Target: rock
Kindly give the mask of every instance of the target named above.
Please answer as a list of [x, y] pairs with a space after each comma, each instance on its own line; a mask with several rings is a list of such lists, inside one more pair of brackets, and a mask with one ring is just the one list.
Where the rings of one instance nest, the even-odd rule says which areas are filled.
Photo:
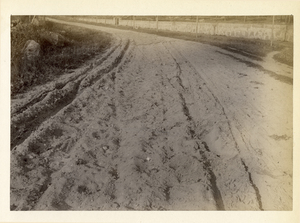
[[36, 42], [33, 40], [28, 40], [25, 45], [22, 51], [23, 51], [23, 57], [28, 61], [35, 61], [39, 58], [40, 54], [40, 45]]
[[35, 71], [38, 69], [41, 48], [39, 44], [33, 40], [28, 40], [22, 50], [22, 58], [20, 63], [20, 67], [19, 71], [20, 75], [22, 81], [20, 82], [24, 81], [22, 85], [25, 83], [29, 83], [32, 82], [35, 77], [36, 73]]

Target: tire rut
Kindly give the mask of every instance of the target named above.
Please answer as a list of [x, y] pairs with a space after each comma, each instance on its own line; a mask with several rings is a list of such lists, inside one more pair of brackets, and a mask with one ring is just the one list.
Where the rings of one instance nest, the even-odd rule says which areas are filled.
[[[40, 105], [36, 104], [29, 109], [32, 110], [25, 113], [23, 113], [19, 116], [13, 117], [11, 121], [11, 149], [24, 142], [38, 127], [42, 123], [46, 120], [52, 116], [56, 114], [63, 108], [72, 102], [76, 97], [77, 91], [79, 87], [81, 79], [79, 81], [70, 84], [71, 89], [69, 89], [64, 92], [59, 90], [52, 92], [48, 94], [48, 98], [43, 102], [44, 106], [40, 107]], [[56, 97], [57, 94], [60, 97]], [[24, 119], [24, 115], [26, 115]]]
[[43, 100], [47, 95], [49, 93], [55, 90], [56, 89], [58, 90], [64, 88], [68, 83], [73, 82], [79, 79], [83, 75], [85, 75], [90, 69], [91, 71], [91, 65], [92, 67], [96, 66], [100, 66], [117, 48], [121, 46], [121, 40], [117, 41], [118, 40], [114, 40], [114, 42], [109, 50], [98, 58], [92, 59], [93, 60], [87, 62], [88, 66], [81, 68], [79, 68], [71, 73], [66, 79], [63, 75], [63, 77], [49, 84], [42, 88], [47, 88], [44, 90], [42, 89], [41, 92], [34, 94], [33, 97], [19, 105], [18, 104], [13, 107], [11, 112], [11, 116], [15, 116], [23, 112], [33, 105]]
[[[211, 94], [215, 100], [220, 106], [222, 110], [222, 112], [225, 117], [227, 121], [228, 126], [230, 131], [230, 135], [232, 136], [235, 146], [235, 147], [239, 154], [241, 153], [241, 151], [239, 147], [236, 139], [234, 134], [233, 133], [232, 129], [232, 125], [225, 111], [225, 109], [224, 107], [218, 98], [206, 84], [207, 89]], [[249, 177], [249, 181], [251, 185], [255, 192], [257, 200], [259, 207], [260, 210], [263, 210], [261, 199], [261, 196], [258, 188], [253, 181], [252, 177], [251, 176], [251, 172], [248, 171], [248, 166], [247, 166], [242, 158], [240, 158], [240, 161], [242, 164]], [[193, 68], [192, 64], [189, 66]], [[189, 63], [187, 60], [185, 61], [188, 63]], [[245, 142], [243, 138], [244, 144]], [[245, 146], [247, 146], [246, 143]], [[194, 70], [196, 71], [195, 68]]]
[[252, 176], [250, 171], [249, 173], [248, 167], [243, 160], [244, 159], [241, 159], [242, 165], [243, 163], [244, 168], [247, 173], [249, 177], [249, 180], [255, 192], [258, 204], [259, 204], [259, 208], [262, 212], [264, 210], [262, 205], [261, 196], [258, 188], [253, 181]]
[[206, 151], [210, 152], [208, 149], [206, 144], [204, 143], [206, 142], [201, 143], [204, 145], [205, 149], [205, 150], [202, 149], [202, 145], [201, 147], [197, 141], [198, 148], [197, 148], [200, 154], [203, 159], [202, 163], [203, 162], [205, 170], [209, 173], [209, 179], [211, 186], [214, 199], [216, 203], [217, 209], [218, 210], [225, 210], [225, 208], [222, 196], [220, 190], [217, 185], [217, 181], [215, 173], [213, 171], [209, 160], [205, 154]]
[[[177, 81], [180, 87], [180, 89], [177, 88], [180, 100], [181, 100], [182, 110], [185, 116], [186, 116], [189, 123], [188, 127], [188, 131], [191, 140], [196, 139], [197, 146], [197, 150], [199, 150], [199, 154], [201, 155], [201, 163], [203, 163], [205, 171], [207, 171], [210, 184], [210, 188], [211, 188], [214, 199], [216, 203], [217, 210], [225, 210], [225, 209], [221, 193], [217, 185], [217, 182], [216, 177], [212, 169], [210, 162], [205, 154], [205, 152], [201, 148], [199, 144], [200, 138], [199, 140], [199, 136], [196, 132], [196, 123], [191, 115], [185, 99], [182, 93], [180, 93], [186, 89], [183, 85], [181, 76], [182, 74], [182, 70], [179, 63], [178, 62], [169, 50], [168, 51], [169, 53], [172, 57], [176, 65], [177, 71], [178, 71], [176, 77], [177, 77]], [[168, 48], [165, 45], [166, 49]], [[206, 146], [205, 149], [207, 150]]]
[[[77, 146], [76, 138], [86, 137], [87, 132], [70, 125], [70, 127], [75, 130], [77, 136], [72, 138], [72, 142], [60, 143], [54, 143], [57, 137], [61, 137], [66, 130], [68, 122], [64, 121], [64, 125], [55, 127], [51, 124], [56, 119], [60, 119], [64, 116], [79, 117], [76, 121], [71, 119], [71, 123], [77, 124], [84, 121], [81, 117], [82, 109], [86, 109], [87, 101], [96, 99], [97, 95], [101, 96], [101, 92], [112, 91], [107, 88], [114, 88], [117, 71], [121, 70], [124, 65], [130, 61], [130, 54], [133, 48], [129, 41], [122, 43], [122, 48], [118, 47], [119, 54], [112, 53], [107, 58], [108, 61], [101, 66], [96, 68], [90, 67], [85, 76], [81, 75], [79, 80], [74, 83], [68, 83], [68, 85], [73, 84], [71, 90], [71, 98], [63, 104], [59, 106], [55, 103], [55, 111], [51, 110], [52, 113], [47, 115], [52, 117], [50, 124], [41, 124], [48, 118], [44, 116], [39, 116], [41, 119], [40, 123], [36, 123], [36, 129], [40, 130], [35, 132], [35, 136], [31, 137], [32, 134], [28, 133], [28, 140], [12, 153], [19, 154], [17, 159], [22, 159], [24, 153], [22, 150], [35, 154], [33, 160], [43, 160], [43, 157], [50, 152], [49, 158], [55, 156], [55, 154], [59, 155], [59, 151], [70, 152], [64, 147]], [[102, 149], [96, 153], [102, 152], [105, 158], [110, 160], [111, 164], [104, 169], [108, 169], [107, 175], [110, 176], [110, 180], [103, 192], [108, 200], [115, 200], [115, 183], [118, 179], [118, 162], [115, 160], [118, 155], [118, 148], [120, 145], [120, 139], [118, 136], [118, 127], [116, 121], [116, 107], [113, 93], [107, 100], [107, 105], [112, 110], [109, 115], [109, 119], [106, 118], [98, 122], [100, 126], [106, 126], [115, 132], [111, 146], [103, 145]], [[48, 178], [42, 189], [35, 192], [30, 190], [25, 203], [20, 206], [14, 206], [14, 209], [20, 210], [24, 209], [28, 210], [41, 208], [40, 203], [44, 196], [48, 196], [49, 192], [48, 184], [49, 180], [53, 185], [56, 180], [54, 176], [60, 173], [43, 164], [35, 167], [38, 169], [42, 168], [43, 170], [50, 169], [47, 173]], [[84, 159], [76, 159], [76, 165], [94, 171], [103, 172], [103, 166], [98, 164], [97, 157], [92, 151], [87, 153], [90, 159], [94, 159], [93, 163], [89, 163]], [[67, 210], [72, 208], [65, 201], [69, 196], [63, 191], [64, 195], [49, 200], [49, 205], [56, 210]], [[77, 185], [75, 178], [71, 177], [67, 179], [76, 182], [72, 184], [68, 181], [65, 183], [66, 187], [72, 188], [77, 187], [77, 191], [82, 194], [87, 194], [91, 196], [89, 189], [83, 185]], [[98, 74], [97, 80], [93, 79], [89, 84], [81, 88], [84, 79], [91, 75], [95, 77], [94, 73]], [[102, 140], [97, 132], [93, 132], [92, 135], [96, 140]], [[106, 73], [99, 74], [99, 70], [102, 71], [105, 69]], [[24, 176], [31, 174], [32, 170], [28, 169], [28, 173]], [[51, 132], [57, 135], [53, 139]], [[107, 86], [103, 89], [103, 83]], [[104, 65], [110, 69], [103, 68]], [[31, 197], [30, 193], [35, 193]], [[54, 144], [57, 148], [53, 148]]]
[[[111, 72], [114, 68], [118, 66], [122, 59], [129, 46], [129, 41], [127, 41], [120, 53], [116, 57], [107, 67], [95, 72], [94, 66], [90, 66], [84, 69], [82, 73], [73, 79], [69, 81], [62, 87], [46, 94], [45, 93], [34, 99], [28, 104], [23, 107], [22, 111], [18, 111], [16, 115], [12, 117], [11, 122], [11, 149], [12, 149], [23, 142], [29, 137], [31, 133], [37, 129], [39, 125], [50, 117], [53, 116], [63, 108], [70, 104], [85, 88], [92, 85], [102, 77], [102, 75]], [[113, 53], [120, 45], [113, 48], [104, 58], [108, 59]], [[99, 65], [105, 60], [100, 59]], [[92, 70], [94, 75], [89, 74]]]
[[[171, 84], [173, 87], [177, 89], [181, 101], [183, 113], [184, 113], [190, 123], [188, 128], [191, 139], [197, 139], [197, 143], [202, 141], [200, 135], [202, 134], [197, 134], [196, 123], [191, 115], [185, 99], [182, 92], [184, 92], [186, 88], [182, 83], [182, 78], [180, 77], [182, 74], [182, 68], [180, 68], [180, 64], [175, 58], [174, 54], [169, 50], [167, 46], [165, 46], [175, 62], [177, 69], [177, 79], [178, 85]], [[223, 201], [221, 192], [217, 185], [217, 179], [215, 174], [212, 169], [210, 162], [205, 154], [210, 152], [207, 145], [203, 140], [205, 150], [201, 151], [200, 149], [199, 151], [204, 161], [205, 170], [209, 172], [209, 178], [214, 198], [216, 202], [217, 208], [219, 210], [225, 210], [224, 202]], [[240, 154], [240, 150], [236, 139], [233, 133], [231, 124], [223, 106], [220, 101], [217, 97], [212, 91], [206, 83], [205, 87], [214, 99], [216, 103], [221, 107], [222, 114], [225, 118], [231, 136], [235, 145], [235, 149], [237, 150], [238, 154]], [[252, 178], [247, 166], [241, 157], [239, 161], [240, 161], [245, 170], [248, 175], [248, 179], [252, 188], [255, 192], [257, 200], [258, 205], [260, 210], [263, 210], [262, 205], [261, 198], [258, 187], [254, 183]], [[201, 76], [189, 62], [178, 52], [174, 53], [179, 55], [179, 57], [183, 58], [184, 62], [188, 64], [189, 68], [201, 78]], [[168, 45], [172, 48], [172, 43]], [[180, 88], [177, 87], [179, 84]], [[174, 48], [171, 50], [175, 50]]]

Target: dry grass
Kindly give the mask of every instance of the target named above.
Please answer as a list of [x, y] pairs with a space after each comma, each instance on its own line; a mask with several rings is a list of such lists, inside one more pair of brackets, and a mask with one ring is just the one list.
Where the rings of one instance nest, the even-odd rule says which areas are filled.
[[[39, 26], [30, 25], [32, 24], [21, 23], [11, 30], [11, 93], [12, 95], [26, 91], [32, 87], [41, 84], [43, 84], [54, 79], [65, 72], [68, 72], [73, 69], [77, 68], [96, 55], [102, 53], [110, 44], [111, 36], [108, 34], [90, 30], [52, 23], [52, 22], [47, 21]], [[28, 69], [22, 58], [22, 50], [27, 40], [33, 40], [39, 43], [41, 47], [41, 52], [40, 59]], [[40, 35], [46, 31], [50, 31], [62, 34], [66, 40], [63, 46], [59, 46], [53, 45], [46, 41]]]

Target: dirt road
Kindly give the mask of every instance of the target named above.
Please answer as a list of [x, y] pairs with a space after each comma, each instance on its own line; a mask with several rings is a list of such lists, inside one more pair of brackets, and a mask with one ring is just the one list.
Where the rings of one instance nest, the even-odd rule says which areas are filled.
[[46, 85], [40, 86], [11, 100], [11, 210], [292, 210], [292, 89], [292, 68], [278, 64], [269, 58], [264, 62], [254, 61], [246, 57], [208, 45], [135, 32], [83, 24], [87, 28], [95, 29], [114, 34], [114, 41], [111, 48], [82, 67]]

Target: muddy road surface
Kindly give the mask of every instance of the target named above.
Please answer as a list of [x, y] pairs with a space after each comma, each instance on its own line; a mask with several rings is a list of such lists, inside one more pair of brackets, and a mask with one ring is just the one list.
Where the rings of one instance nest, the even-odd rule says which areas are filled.
[[72, 73], [62, 75], [59, 79], [12, 98], [11, 103], [11, 210], [292, 210], [292, 88], [292, 68], [276, 63], [269, 58], [264, 61], [254, 61], [246, 57], [208, 45], [135, 32], [83, 24], [72, 24], [114, 34], [112, 47]]

